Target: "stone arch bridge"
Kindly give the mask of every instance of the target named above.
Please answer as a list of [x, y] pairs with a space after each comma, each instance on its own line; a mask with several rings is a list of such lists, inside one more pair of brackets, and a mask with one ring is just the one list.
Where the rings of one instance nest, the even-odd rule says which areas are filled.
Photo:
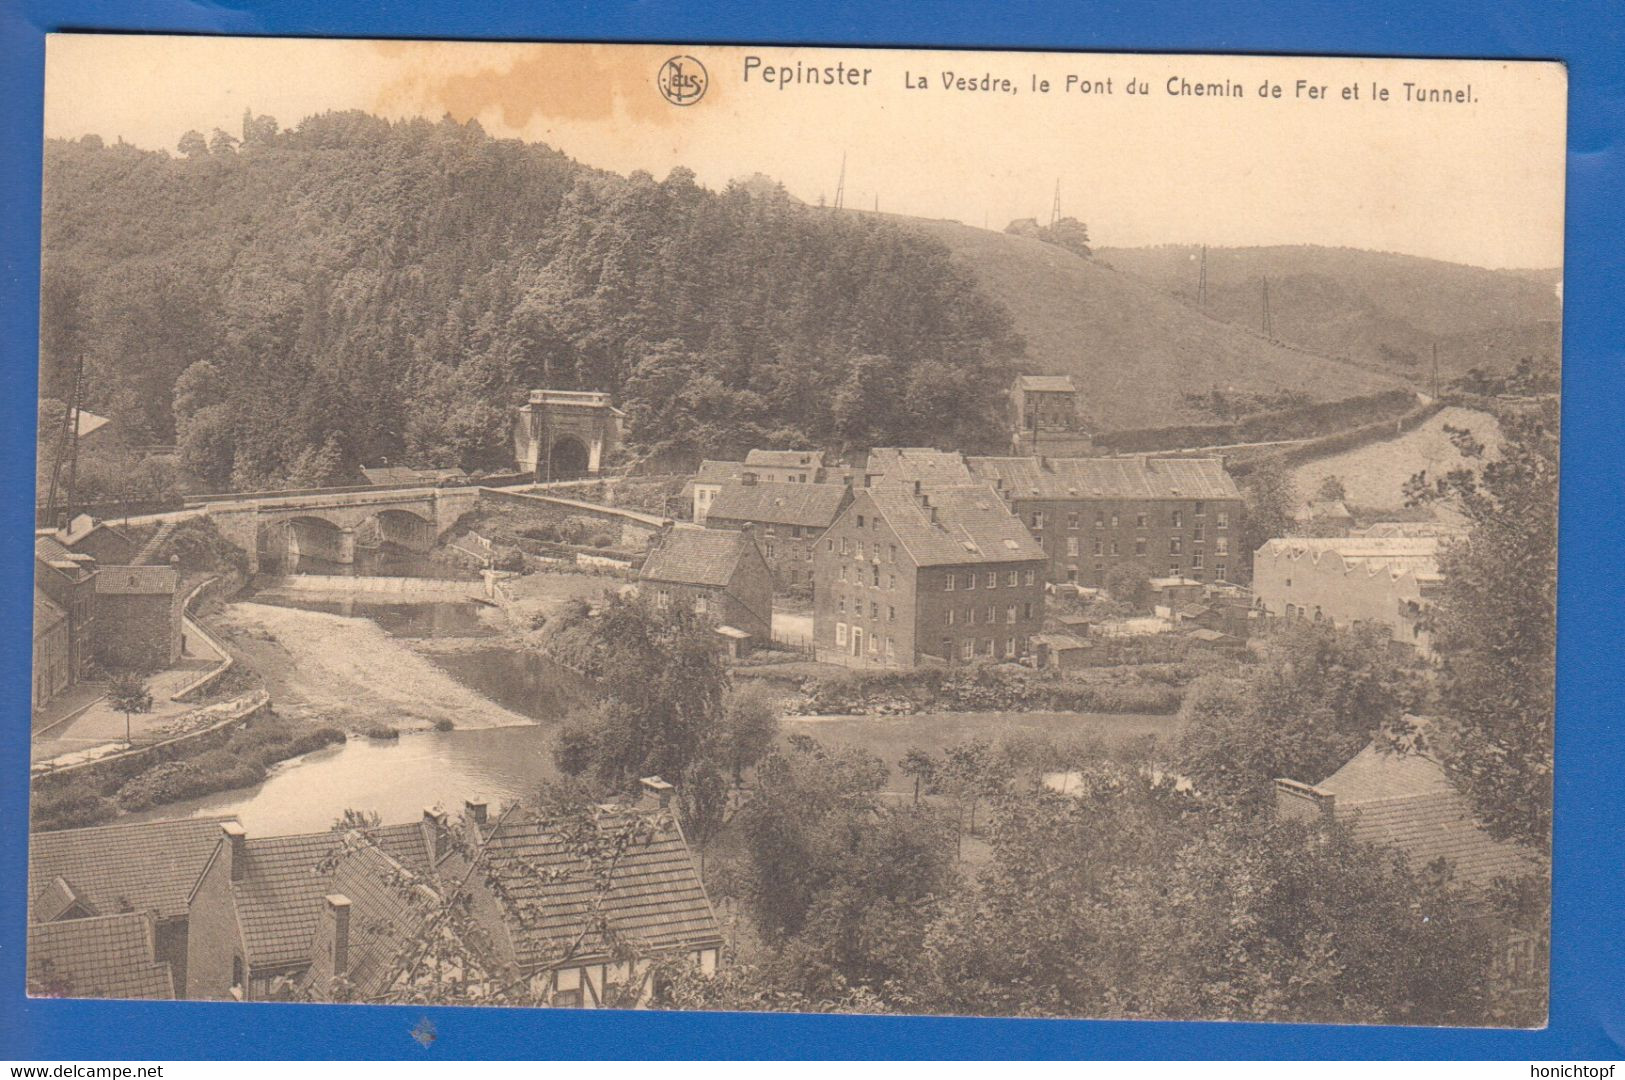
[[430, 552], [440, 537], [480, 502], [480, 488], [458, 487], [247, 497], [208, 502], [195, 509], [212, 520], [221, 534], [248, 554], [250, 572], [259, 572], [262, 561], [291, 566], [298, 556], [310, 556], [341, 565], [354, 564], [358, 549], [378, 549], [387, 545], [418, 553]]

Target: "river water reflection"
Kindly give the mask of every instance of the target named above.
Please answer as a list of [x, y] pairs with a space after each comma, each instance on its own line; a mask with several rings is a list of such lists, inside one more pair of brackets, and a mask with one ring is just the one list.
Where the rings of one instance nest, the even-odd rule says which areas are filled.
[[[325, 830], [347, 809], [375, 812], [387, 823], [417, 820], [426, 806], [438, 804], [453, 810], [472, 796], [499, 803], [534, 795], [542, 783], [558, 775], [552, 761], [553, 734], [569, 712], [585, 703], [589, 689], [578, 675], [535, 654], [470, 639], [465, 648], [431, 654], [431, 659], [463, 684], [503, 706], [538, 721], [532, 726], [407, 733], [388, 741], [353, 735], [346, 743], [279, 764], [261, 785], [164, 806], [124, 820], [138, 820], [229, 814], [237, 816], [251, 835], [272, 835]], [[254, 600], [371, 619], [395, 637], [479, 638], [493, 633], [477, 604], [462, 602], [404, 603], [262, 594]]]

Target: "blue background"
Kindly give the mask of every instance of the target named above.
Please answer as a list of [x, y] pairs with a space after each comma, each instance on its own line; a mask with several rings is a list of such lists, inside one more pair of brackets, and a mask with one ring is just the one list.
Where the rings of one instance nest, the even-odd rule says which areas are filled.
[[[44, 1059], [599, 1057], [1285, 1057], [1609, 1059], [1625, 1056], [1625, 905], [1621, 901], [1625, 824], [1618, 784], [1625, 740], [1618, 722], [1625, 561], [1617, 557], [1623, 530], [1621, 289], [1625, 287], [1621, 140], [1625, 137], [1625, 17], [1617, 0], [1592, 3], [1388, 1], [1316, 11], [1286, 0], [1274, 2], [1092, 3], [760, 3], [749, 6], [664, 0], [551, 3], [544, 0], [290, 0], [242, 4], [171, 0], [141, 4], [0, 0], [0, 438], [0, 478], [14, 494], [0, 502], [1, 725], [0, 838], [0, 1058]], [[30, 1001], [23, 995], [31, 541], [36, 378], [43, 34], [74, 29], [248, 34], [812, 44], [1533, 58], [1564, 60], [1570, 73], [1556, 854], [1551, 1021], [1544, 1032], [1506, 1032], [1262, 1025], [970, 1020], [220, 1004]], [[427, 1016], [438, 1037], [425, 1049], [409, 1033]]]

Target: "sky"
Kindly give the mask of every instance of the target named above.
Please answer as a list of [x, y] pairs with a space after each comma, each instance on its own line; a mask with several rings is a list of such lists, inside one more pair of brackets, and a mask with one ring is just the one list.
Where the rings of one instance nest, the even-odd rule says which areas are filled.
[[[47, 45], [45, 136], [97, 135], [170, 152], [186, 130], [239, 132], [245, 107], [289, 126], [324, 110], [360, 109], [390, 118], [475, 119], [492, 135], [548, 143], [584, 163], [624, 174], [640, 168], [658, 177], [684, 165], [710, 188], [756, 172], [775, 178], [808, 203], [833, 198], [845, 160], [844, 205], [1001, 228], [1017, 217], [1049, 218], [1058, 188], [1062, 214], [1086, 221], [1095, 246], [1318, 244], [1397, 252], [1493, 268], [1561, 267], [1567, 75], [1559, 64], [1529, 62], [914, 51], [742, 47], [401, 42], [54, 34]], [[697, 59], [707, 74], [705, 93], [684, 106], [661, 95], [658, 73], [678, 53]], [[1407, 101], [1405, 84], [1446, 95], [1452, 100]]]

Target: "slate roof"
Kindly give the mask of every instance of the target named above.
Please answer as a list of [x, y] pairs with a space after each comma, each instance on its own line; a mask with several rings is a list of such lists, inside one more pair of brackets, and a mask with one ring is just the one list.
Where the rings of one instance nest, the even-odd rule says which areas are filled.
[[741, 462], [706, 459], [701, 462], [700, 467], [695, 479], [702, 482], [724, 482], [737, 480], [742, 473], [744, 466]]
[[816, 468], [822, 465], [822, 451], [814, 450], [775, 450], [753, 449], [748, 452], [744, 464], [750, 466], [767, 467]]
[[1420, 868], [1442, 857], [1452, 862], [1457, 880], [1474, 885], [1486, 885], [1501, 877], [1509, 877], [1532, 871], [1537, 866], [1531, 853], [1515, 844], [1491, 837], [1474, 819], [1468, 802], [1454, 787], [1439, 764], [1424, 754], [1386, 752], [1372, 743], [1316, 787], [1336, 796], [1333, 812], [1361, 841], [1395, 846], [1405, 853], [1413, 867]]
[[[329, 832], [276, 837], [248, 838], [244, 841], [247, 865], [232, 884], [238, 920], [251, 966], [275, 968], [309, 962], [313, 936], [316, 931], [322, 897], [333, 891], [332, 880], [345, 841], [340, 834]], [[424, 839], [419, 822], [370, 829], [369, 834], [393, 859], [418, 873], [428, 870]]]
[[1240, 492], [1219, 458], [1122, 456], [1118, 457], [1054, 458], [1018, 457], [968, 457], [965, 464], [978, 481], [993, 483], [1002, 493], [1015, 497], [1061, 500], [1070, 499], [1240, 499]]
[[48, 563], [59, 561], [71, 561], [71, 554], [68, 548], [53, 536], [36, 536], [35, 551], [36, 557]]
[[998, 563], [1045, 559], [1045, 553], [990, 486], [980, 484], [922, 485], [922, 493], [936, 511], [936, 521], [910, 487], [887, 482], [868, 490], [876, 511], [885, 519], [916, 566]]
[[[328, 895], [341, 895], [350, 901], [347, 977], [359, 995], [372, 996], [382, 992], [400, 949], [414, 935], [441, 899], [425, 879], [375, 846], [362, 842], [340, 861], [332, 877]], [[332, 926], [321, 915], [327, 895], [317, 898], [317, 929], [311, 942], [311, 963], [301, 980], [317, 997], [324, 997], [333, 974]]]
[[707, 521], [717, 519], [820, 528], [827, 528], [837, 517], [849, 492], [845, 485], [785, 483], [730, 483], [722, 488], [713, 499], [707, 512]]
[[141, 912], [32, 924], [28, 930], [27, 963], [30, 990], [55, 996], [132, 999], [173, 999], [175, 995], [170, 964], [155, 960], [153, 927], [149, 917]]
[[602, 810], [602, 828], [616, 828], [641, 818], [640, 832], [609, 866], [607, 886], [602, 888], [588, 859], [570, 850], [557, 825], [544, 819], [508, 820], [484, 834], [488, 837], [486, 861], [503, 894], [523, 909], [523, 916], [510, 912], [502, 916], [520, 967], [547, 967], [561, 952], [579, 938], [578, 959], [602, 954], [605, 944], [594, 924], [593, 911], [601, 892], [603, 917], [613, 932], [651, 951], [686, 949], [721, 943], [721, 932], [683, 835], [670, 811]]
[[403, 466], [378, 466], [374, 467], [362, 467], [361, 471], [370, 484], [385, 485], [427, 483], [435, 483], [443, 479], [466, 478], [468, 474], [463, 469], [455, 467], [445, 468], [418, 468]]
[[176, 568], [165, 566], [102, 566], [95, 575], [95, 587], [98, 595], [172, 595], [178, 590], [179, 576]]
[[30, 833], [29, 880], [34, 897], [30, 920], [41, 921], [51, 906], [46, 890], [60, 877], [83, 902], [102, 912], [153, 910], [160, 918], [186, 916], [188, 896], [220, 840], [222, 824], [236, 819], [229, 817], [210, 817]]
[[667, 532], [648, 556], [640, 572], [640, 580], [724, 588], [731, 582], [740, 564], [754, 542], [746, 533], [732, 530], [681, 528]]
[[889, 482], [966, 483], [975, 481], [959, 452], [943, 451], [932, 448], [875, 448], [869, 452], [865, 473], [870, 477], [882, 477]]
[[80, 897], [65, 879], [58, 875], [35, 894], [31, 914], [36, 922], [51, 922], [77, 911], [76, 918], [101, 914], [89, 902]]
[[49, 598], [46, 594], [36, 587], [33, 594], [33, 602], [34, 636], [41, 636], [47, 631], [67, 619], [67, 612]]
[[1070, 375], [1020, 375], [1017, 380], [1017, 385], [1025, 392], [1076, 392], [1076, 386]]

